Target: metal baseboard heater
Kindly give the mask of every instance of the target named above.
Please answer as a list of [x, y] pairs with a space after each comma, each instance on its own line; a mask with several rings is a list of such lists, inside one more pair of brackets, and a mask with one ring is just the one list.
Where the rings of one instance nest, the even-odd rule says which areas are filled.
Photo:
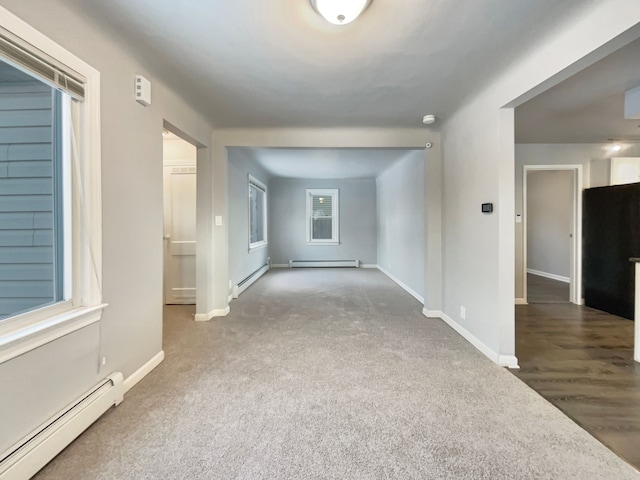
[[344, 267], [359, 268], [360, 264], [359, 260], [354, 260], [289, 260], [289, 268], [316, 267], [323, 267], [327, 268], [336, 267]]
[[254, 283], [265, 273], [271, 269], [270, 257], [267, 263], [259, 268], [239, 282], [238, 284], [233, 286], [232, 291], [232, 295], [234, 299], [236, 298], [250, 286]]
[[0, 480], [25, 480], [30, 478], [34, 475], [110, 408], [121, 403], [124, 395], [123, 377], [122, 373], [113, 373], [67, 407], [24, 438], [0, 456]]

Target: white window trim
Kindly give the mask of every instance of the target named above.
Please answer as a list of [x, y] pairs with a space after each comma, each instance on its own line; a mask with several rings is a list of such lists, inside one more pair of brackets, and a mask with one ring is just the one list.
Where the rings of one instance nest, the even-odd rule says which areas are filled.
[[0, 6], [0, 24], [10, 32], [84, 76], [86, 80], [85, 100], [82, 104], [77, 135], [82, 139], [79, 152], [82, 178], [74, 180], [84, 186], [84, 206], [80, 201], [75, 188], [72, 203], [73, 219], [71, 236], [72, 248], [72, 291], [71, 300], [57, 303], [4, 320], [0, 324], [0, 364], [68, 334], [99, 321], [106, 305], [102, 301], [102, 285], [101, 153], [100, 132], [100, 73], [95, 69], [5, 9]]
[[[268, 228], [267, 205], [268, 201], [267, 192], [267, 187], [256, 178], [249, 174], [248, 177], [248, 189], [249, 193], [248, 198], [248, 217], [249, 233], [248, 237], [249, 245], [249, 252], [262, 249], [268, 247]], [[264, 238], [262, 241], [251, 243], [251, 215], [250, 192], [251, 185], [263, 191], [264, 195], [263, 210], [264, 232]]]
[[[335, 246], [340, 244], [339, 227], [339, 189], [306, 189], [306, 241], [307, 245], [326, 246]], [[313, 227], [312, 222], [312, 196], [319, 195], [332, 196], [332, 240], [323, 239], [317, 240], [312, 239], [312, 231]]]

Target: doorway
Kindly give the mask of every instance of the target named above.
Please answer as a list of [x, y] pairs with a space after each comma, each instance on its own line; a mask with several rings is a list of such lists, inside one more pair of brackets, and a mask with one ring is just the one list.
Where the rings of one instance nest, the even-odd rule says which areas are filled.
[[164, 282], [163, 292], [164, 304], [180, 304], [187, 305], [196, 303], [196, 218], [197, 148], [173, 133], [165, 129], [163, 133], [163, 220]]
[[582, 165], [525, 165], [524, 169], [523, 188], [524, 231], [523, 272], [524, 298], [527, 303], [565, 303], [582, 304], [581, 267], [582, 179]]

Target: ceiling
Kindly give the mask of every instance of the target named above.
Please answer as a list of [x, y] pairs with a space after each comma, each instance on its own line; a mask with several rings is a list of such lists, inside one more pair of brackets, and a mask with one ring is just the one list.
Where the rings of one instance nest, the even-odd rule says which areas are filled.
[[367, 149], [357, 148], [343, 149], [279, 148], [237, 148], [248, 152], [267, 171], [275, 177], [290, 178], [336, 179], [357, 178], [375, 178], [385, 170], [417, 150], [399, 149]]
[[640, 141], [640, 120], [624, 120], [624, 95], [625, 91], [640, 85], [640, 39], [624, 47], [517, 108], [515, 118], [517, 143], [603, 143], [610, 139]]
[[215, 127], [419, 127], [423, 115], [432, 113], [445, 120], [473, 94], [529, 49], [533, 48], [549, 34], [598, 0], [375, 0], [361, 18], [346, 26], [332, 26], [314, 11], [307, 0], [191, 0], [183, 3], [172, 0], [112, 0], [106, 1], [62, 0], [134, 53], [146, 68], [209, 118]]

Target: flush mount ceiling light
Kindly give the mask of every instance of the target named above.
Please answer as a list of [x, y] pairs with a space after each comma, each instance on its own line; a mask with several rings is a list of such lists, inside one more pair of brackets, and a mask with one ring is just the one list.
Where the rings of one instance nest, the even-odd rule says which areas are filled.
[[372, 0], [310, 0], [311, 3], [315, 10], [329, 22], [336, 25], [344, 25], [349, 23], [356, 19], [370, 4]]

